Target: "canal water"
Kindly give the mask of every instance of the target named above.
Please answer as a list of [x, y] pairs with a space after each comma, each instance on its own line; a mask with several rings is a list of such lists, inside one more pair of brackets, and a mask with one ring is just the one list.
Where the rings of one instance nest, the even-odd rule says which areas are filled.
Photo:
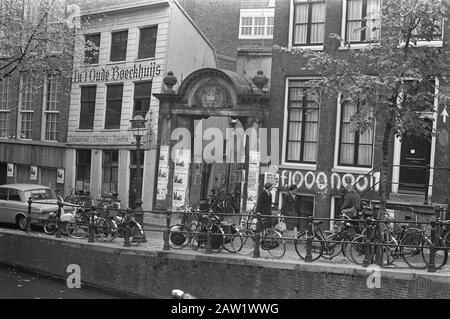
[[120, 296], [81, 285], [81, 288], [77, 289], [76, 288], [72, 289], [68, 288], [65, 281], [22, 271], [11, 267], [0, 266], [0, 299], [111, 299], [128, 298], [125, 296]]

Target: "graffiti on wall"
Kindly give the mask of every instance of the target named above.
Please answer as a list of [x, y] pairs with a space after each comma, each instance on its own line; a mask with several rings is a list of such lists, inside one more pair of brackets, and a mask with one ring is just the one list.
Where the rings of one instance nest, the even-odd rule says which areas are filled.
[[280, 175], [280, 184], [281, 188], [286, 188], [293, 184], [297, 185], [298, 189], [303, 188], [309, 190], [315, 190], [320, 193], [326, 194], [330, 190], [340, 190], [341, 187], [345, 187], [350, 184], [355, 185], [356, 190], [359, 192], [365, 191], [373, 187], [374, 192], [379, 190], [380, 172], [374, 172], [369, 175], [346, 173], [315, 171], [281, 170]]

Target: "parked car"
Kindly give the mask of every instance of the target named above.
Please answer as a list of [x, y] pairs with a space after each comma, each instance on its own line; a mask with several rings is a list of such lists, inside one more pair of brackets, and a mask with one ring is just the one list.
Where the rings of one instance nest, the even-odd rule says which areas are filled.
[[28, 200], [30, 196], [34, 202], [32, 205], [31, 214], [32, 219], [31, 222], [32, 225], [43, 225], [44, 220], [48, 218], [50, 213], [54, 213], [58, 211], [57, 197], [50, 187], [35, 184], [5, 184], [0, 186], [0, 223], [16, 224], [20, 230], [25, 230], [27, 225], [28, 207]]

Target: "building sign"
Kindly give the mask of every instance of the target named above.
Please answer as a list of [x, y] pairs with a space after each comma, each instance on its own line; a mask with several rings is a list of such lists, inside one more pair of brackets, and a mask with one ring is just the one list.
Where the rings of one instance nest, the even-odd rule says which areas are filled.
[[94, 144], [117, 144], [115, 143], [130, 144], [136, 141], [135, 140], [133, 136], [114, 135], [110, 136], [68, 136], [67, 141], [67, 143]]
[[37, 180], [37, 176], [38, 170], [37, 166], [31, 166], [30, 169], [30, 179], [33, 180]]
[[13, 177], [14, 175], [14, 164], [8, 163], [7, 166], [7, 177]]
[[105, 68], [92, 68], [87, 70], [83, 72], [73, 72], [72, 79], [73, 83], [93, 83], [113, 81], [134, 80], [140, 80], [145, 79], [152, 78], [161, 74], [161, 66], [156, 64], [155, 62], [152, 62], [148, 65], [134, 64], [133, 67], [113, 66]]
[[57, 171], [57, 183], [63, 184], [64, 182], [64, 169], [62, 168], [58, 168]]
[[359, 192], [363, 192], [373, 187], [374, 192], [379, 190], [380, 172], [374, 172], [370, 175], [346, 173], [315, 171], [284, 170], [280, 170], [280, 185], [281, 189], [287, 189], [290, 185], [295, 184], [299, 189], [314, 190], [325, 192], [329, 190], [337, 190], [350, 184], [355, 185], [355, 189]]

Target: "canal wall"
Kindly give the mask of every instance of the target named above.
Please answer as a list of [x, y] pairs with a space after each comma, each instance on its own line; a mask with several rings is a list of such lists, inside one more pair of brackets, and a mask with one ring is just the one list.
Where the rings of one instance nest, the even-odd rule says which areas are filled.
[[169, 298], [172, 289], [180, 289], [186, 291], [199, 298], [263, 299], [268, 298], [395, 298], [450, 298], [450, 274], [392, 269], [380, 269], [380, 282], [375, 278], [378, 274], [353, 265], [340, 265], [320, 263], [302, 264], [289, 261], [246, 258], [233, 255], [207, 255], [190, 251], [152, 251], [135, 248], [125, 248], [99, 243], [76, 242], [47, 236], [28, 234], [11, 230], [0, 230], [0, 263], [66, 279], [69, 274], [66, 271], [69, 264], [76, 264], [80, 266], [82, 284], [141, 297], [156, 298]]

